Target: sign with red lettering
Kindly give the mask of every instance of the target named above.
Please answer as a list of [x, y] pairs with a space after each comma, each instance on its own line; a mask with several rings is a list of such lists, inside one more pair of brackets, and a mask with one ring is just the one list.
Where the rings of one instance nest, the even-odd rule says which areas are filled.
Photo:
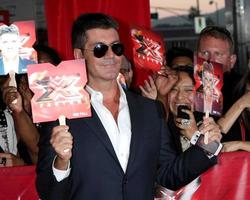
[[195, 104], [194, 106], [196, 111], [207, 113], [209, 113], [213, 115], [219, 116], [222, 114], [223, 104], [223, 96], [221, 90], [223, 83], [223, 77], [222, 66], [221, 64], [209, 61], [205, 61], [205, 60], [199, 57], [198, 56], [195, 60], [194, 76], [195, 80], [195, 101], [194, 99]]
[[157, 34], [151, 31], [147, 30], [136, 29], [132, 29], [131, 32], [131, 37], [133, 45], [133, 51], [134, 63], [135, 67], [141, 68], [149, 71], [153, 71], [155, 72], [159, 71], [163, 64], [164, 64], [165, 56], [165, 46], [162, 38]]
[[58, 119], [62, 115], [70, 119], [73, 118], [78, 118], [91, 116], [89, 94], [83, 89], [87, 81], [85, 63], [83, 59], [66, 61], [61, 63], [56, 67], [49, 63], [38, 64], [30, 65], [28, 67], [28, 73], [29, 85], [30, 89], [35, 93], [31, 101], [32, 110], [33, 122], [37, 123], [40, 122], [53, 121]]

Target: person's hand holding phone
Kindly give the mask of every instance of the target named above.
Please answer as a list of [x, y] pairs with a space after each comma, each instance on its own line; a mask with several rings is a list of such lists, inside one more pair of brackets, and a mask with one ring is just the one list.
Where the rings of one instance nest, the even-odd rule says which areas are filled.
[[206, 132], [210, 133], [208, 135], [208, 143], [215, 140], [219, 142], [220, 142], [221, 138], [222, 138], [221, 131], [219, 125], [218, 126], [212, 117], [205, 118], [204, 116], [202, 124], [199, 127], [199, 131], [203, 134], [208, 133]]
[[186, 137], [190, 140], [192, 137], [194, 132], [198, 130], [198, 128], [196, 124], [196, 119], [195, 121], [194, 115], [189, 106], [187, 105], [178, 105], [177, 110], [177, 117], [175, 121], [176, 126], [180, 129], [180, 133]]
[[[196, 145], [197, 145], [207, 152], [210, 155], [218, 155], [222, 148], [222, 144], [220, 142], [222, 136], [221, 133], [219, 126], [215, 123], [214, 119], [211, 117], [205, 118], [205, 116], [202, 123], [199, 127], [199, 129], [197, 137], [193, 137], [191, 140], [191, 144]], [[208, 136], [208, 143], [206, 143], [204, 135], [205, 133], [209, 133]]]

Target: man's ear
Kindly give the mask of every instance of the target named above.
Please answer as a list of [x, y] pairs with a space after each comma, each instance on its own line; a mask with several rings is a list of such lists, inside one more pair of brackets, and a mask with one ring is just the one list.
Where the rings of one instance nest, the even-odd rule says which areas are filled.
[[230, 57], [230, 68], [231, 70], [234, 66], [236, 62], [237, 58], [236, 54], [232, 54]]
[[84, 58], [83, 53], [81, 49], [75, 48], [73, 52], [74, 52], [74, 58], [76, 59], [80, 59]]

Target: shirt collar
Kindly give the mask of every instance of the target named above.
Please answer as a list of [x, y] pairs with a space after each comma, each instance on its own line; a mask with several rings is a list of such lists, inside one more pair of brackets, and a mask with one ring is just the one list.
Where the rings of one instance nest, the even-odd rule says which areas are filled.
[[[88, 85], [87, 84], [85, 88], [90, 95], [91, 97], [91, 102], [94, 101], [98, 101], [102, 103], [103, 103], [103, 94], [99, 91], [95, 90]], [[118, 85], [118, 86], [120, 93], [120, 99], [119, 97], [120, 102], [120, 106], [125, 105], [127, 105], [127, 102], [126, 95], [121, 85], [119, 84], [121, 83], [117, 83]]]

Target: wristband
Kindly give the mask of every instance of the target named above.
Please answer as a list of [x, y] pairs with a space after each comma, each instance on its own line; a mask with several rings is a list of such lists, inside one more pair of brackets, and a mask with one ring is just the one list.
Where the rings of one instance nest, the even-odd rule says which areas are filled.
[[201, 134], [199, 131], [195, 131], [190, 141], [191, 144], [194, 145], [196, 144]]

